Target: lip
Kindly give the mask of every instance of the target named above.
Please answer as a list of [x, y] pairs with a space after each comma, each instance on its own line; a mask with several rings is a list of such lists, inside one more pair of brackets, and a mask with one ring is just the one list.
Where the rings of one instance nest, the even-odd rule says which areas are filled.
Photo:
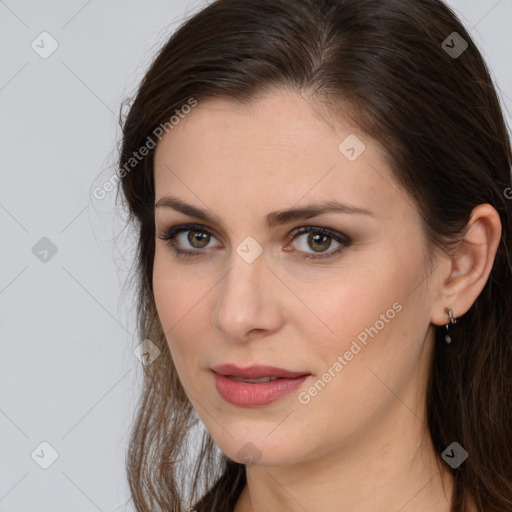
[[[224, 400], [238, 407], [261, 407], [272, 403], [282, 398], [298, 388], [311, 375], [306, 372], [295, 372], [271, 366], [253, 366], [246, 368], [241, 368], [231, 364], [227, 364], [214, 367], [213, 372], [217, 391]], [[240, 382], [232, 379], [232, 377], [255, 379], [263, 377], [275, 377], [278, 379], [270, 382], [252, 383]]]
[[213, 367], [212, 370], [219, 375], [240, 377], [241, 378], [254, 379], [264, 377], [274, 377], [292, 379], [306, 375], [310, 372], [302, 371], [295, 372], [273, 366], [263, 365], [255, 365], [245, 368], [241, 368], [233, 364], [224, 364]]

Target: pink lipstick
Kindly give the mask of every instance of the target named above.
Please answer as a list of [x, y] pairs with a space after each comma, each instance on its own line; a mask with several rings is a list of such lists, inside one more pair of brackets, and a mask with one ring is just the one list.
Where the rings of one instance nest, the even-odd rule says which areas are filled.
[[240, 407], [261, 407], [276, 401], [299, 387], [307, 378], [310, 374], [306, 372], [295, 372], [271, 366], [261, 365], [242, 368], [232, 364], [226, 364], [213, 367], [216, 388], [221, 397], [233, 405]]

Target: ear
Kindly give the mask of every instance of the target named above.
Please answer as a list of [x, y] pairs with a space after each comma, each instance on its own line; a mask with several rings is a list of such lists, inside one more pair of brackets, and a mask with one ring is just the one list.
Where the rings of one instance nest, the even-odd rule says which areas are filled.
[[472, 212], [467, 227], [467, 232], [464, 239], [460, 241], [453, 255], [447, 258], [441, 266], [444, 274], [440, 280], [437, 297], [434, 302], [430, 321], [436, 325], [443, 325], [448, 323], [448, 317], [445, 311], [446, 307], [451, 308], [455, 318], [460, 317], [468, 311], [482, 291], [489, 277], [501, 237], [502, 227], [498, 212], [489, 204], [480, 204]]

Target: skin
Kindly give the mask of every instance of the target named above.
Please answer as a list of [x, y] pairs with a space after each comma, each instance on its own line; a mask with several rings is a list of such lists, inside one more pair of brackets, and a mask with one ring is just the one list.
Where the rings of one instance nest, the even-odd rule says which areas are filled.
[[[395, 182], [385, 162], [385, 148], [342, 118], [334, 120], [328, 110], [312, 99], [289, 90], [273, 90], [244, 107], [219, 97], [202, 102], [158, 144], [155, 156], [156, 202], [171, 195], [218, 216], [221, 222], [206, 222], [164, 206], [155, 208], [156, 239], [153, 285], [157, 309], [179, 377], [196, 411], [222, 451], [231, 459], [243, 462], [240, 454], [250, 441], [260, 459], [247, 466], [247, 484], [237, 504], [235, 512], [348, 510], [352, 512], [399, 511], [449, 511], [453, 480], [444, 462], [439, 466], [426, 427], [425, 397], [434, 326], [448, 323], [445, 307], [451, 307], [457, 318], [466, 313], [485, 286], [502, 232], [498, 214], [490, 205], [479, 205], [472, 213], [469, 232], [451, 257], [437, 251], [431, 267], [427, 258], [427, 246], [417, 209], [409, 196]], [[242, 367], [261, 363], [312, 374], [300, 389], [263, 408], [239, 408], [225, 401], [215, 389], [212, 366], [230, 362]], [[377, 322], [397, 302], [403, 308], [365, 345], [307, 405], [299, 402], [297, 393], [307, 391], [351, 346], [357, 335]], [[332, 199], [372, 211], [372, 215], [330, 213], [270, 228], [265, 224], [268, 213]], [[179, 258], [161, 237], [171, 226], [198, 223], [213, 236], [192, 246], [186, 232], [176, 238], [183, 249], [201, 251], [199, 258]], [[293, 231], [302, 226], [326, 227], [350, 237], [353, 243], [331, 258], [304, 260], [299, 256], [333, 252], [341, 245], [329, 237], [324, 247]], [[367, 147], [355, 161], [349, 161], [338, 149], [339, 143], [354, 133]], [[264, 252], [250, 264], [235, 251], [247, 237], [254, 237]]]

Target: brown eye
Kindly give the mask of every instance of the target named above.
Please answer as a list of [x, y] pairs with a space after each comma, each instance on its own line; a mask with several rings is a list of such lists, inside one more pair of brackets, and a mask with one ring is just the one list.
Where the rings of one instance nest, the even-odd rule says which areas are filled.
[[190, 230], [192, 231], [188, 231], [188, 235], [187, 238], [191, 246], [197, 249], [201, 249], [208, 245], [210, 239], [210, 235], [204, 232]]
[[161, 235], [157, 237], [165, 241], [178, 256], [187, 257], [202, 256], [209, 252], [209, 247], [216, 247], [215, 245], [211, 245], [212, 239], [215, 240], [215, 237], [206, 229], [199, 225], [190, 224], [186, 225], [180, 225], [170, 228]]
[[[352, 240], [343, 234], [328, 228], [306, 226], [296, 230], [292, 242], [299, 241], [298, 246], [294, 252], [301, 253], [302, 259], [318, 259], [331, 257], [336, 255], [352, 244]], [[216, 240], [215, 236], [208, 230], [199, 225], [192, 225], [182, 225], [171, 228], [162, 235], [157, 236], [162, 240], [165, 241], [178, 256], [185, 257], [205, 256], [210, 252], [208, 249], [220, 246], [218, 245], [210, 245], [212, 240]], [[333, 250], [327, 251], [332, 247], [333, 241], [336, 245]]]
[[[297, 252], [302, 253], [301, 257], [304, 259], [318, 259], [331, 257], [341, 252], [352, 244], [352, 240], [345, 235], [336, 231], [326, 228], [306, 226], [300, 228], [296, 231], [293, 241], [296, 245]], [[328, 251], [332, 246], [334, 242], [335, 245], [333, 250]]]
[[330, 247], [331, 243], [331, 237], [322, 234], [314, 233], [310, 233], [307, 239], [307, 243], [308, 243], [310, 248], [311, 248], [317, 252], [322, 252], [326, 250]]

